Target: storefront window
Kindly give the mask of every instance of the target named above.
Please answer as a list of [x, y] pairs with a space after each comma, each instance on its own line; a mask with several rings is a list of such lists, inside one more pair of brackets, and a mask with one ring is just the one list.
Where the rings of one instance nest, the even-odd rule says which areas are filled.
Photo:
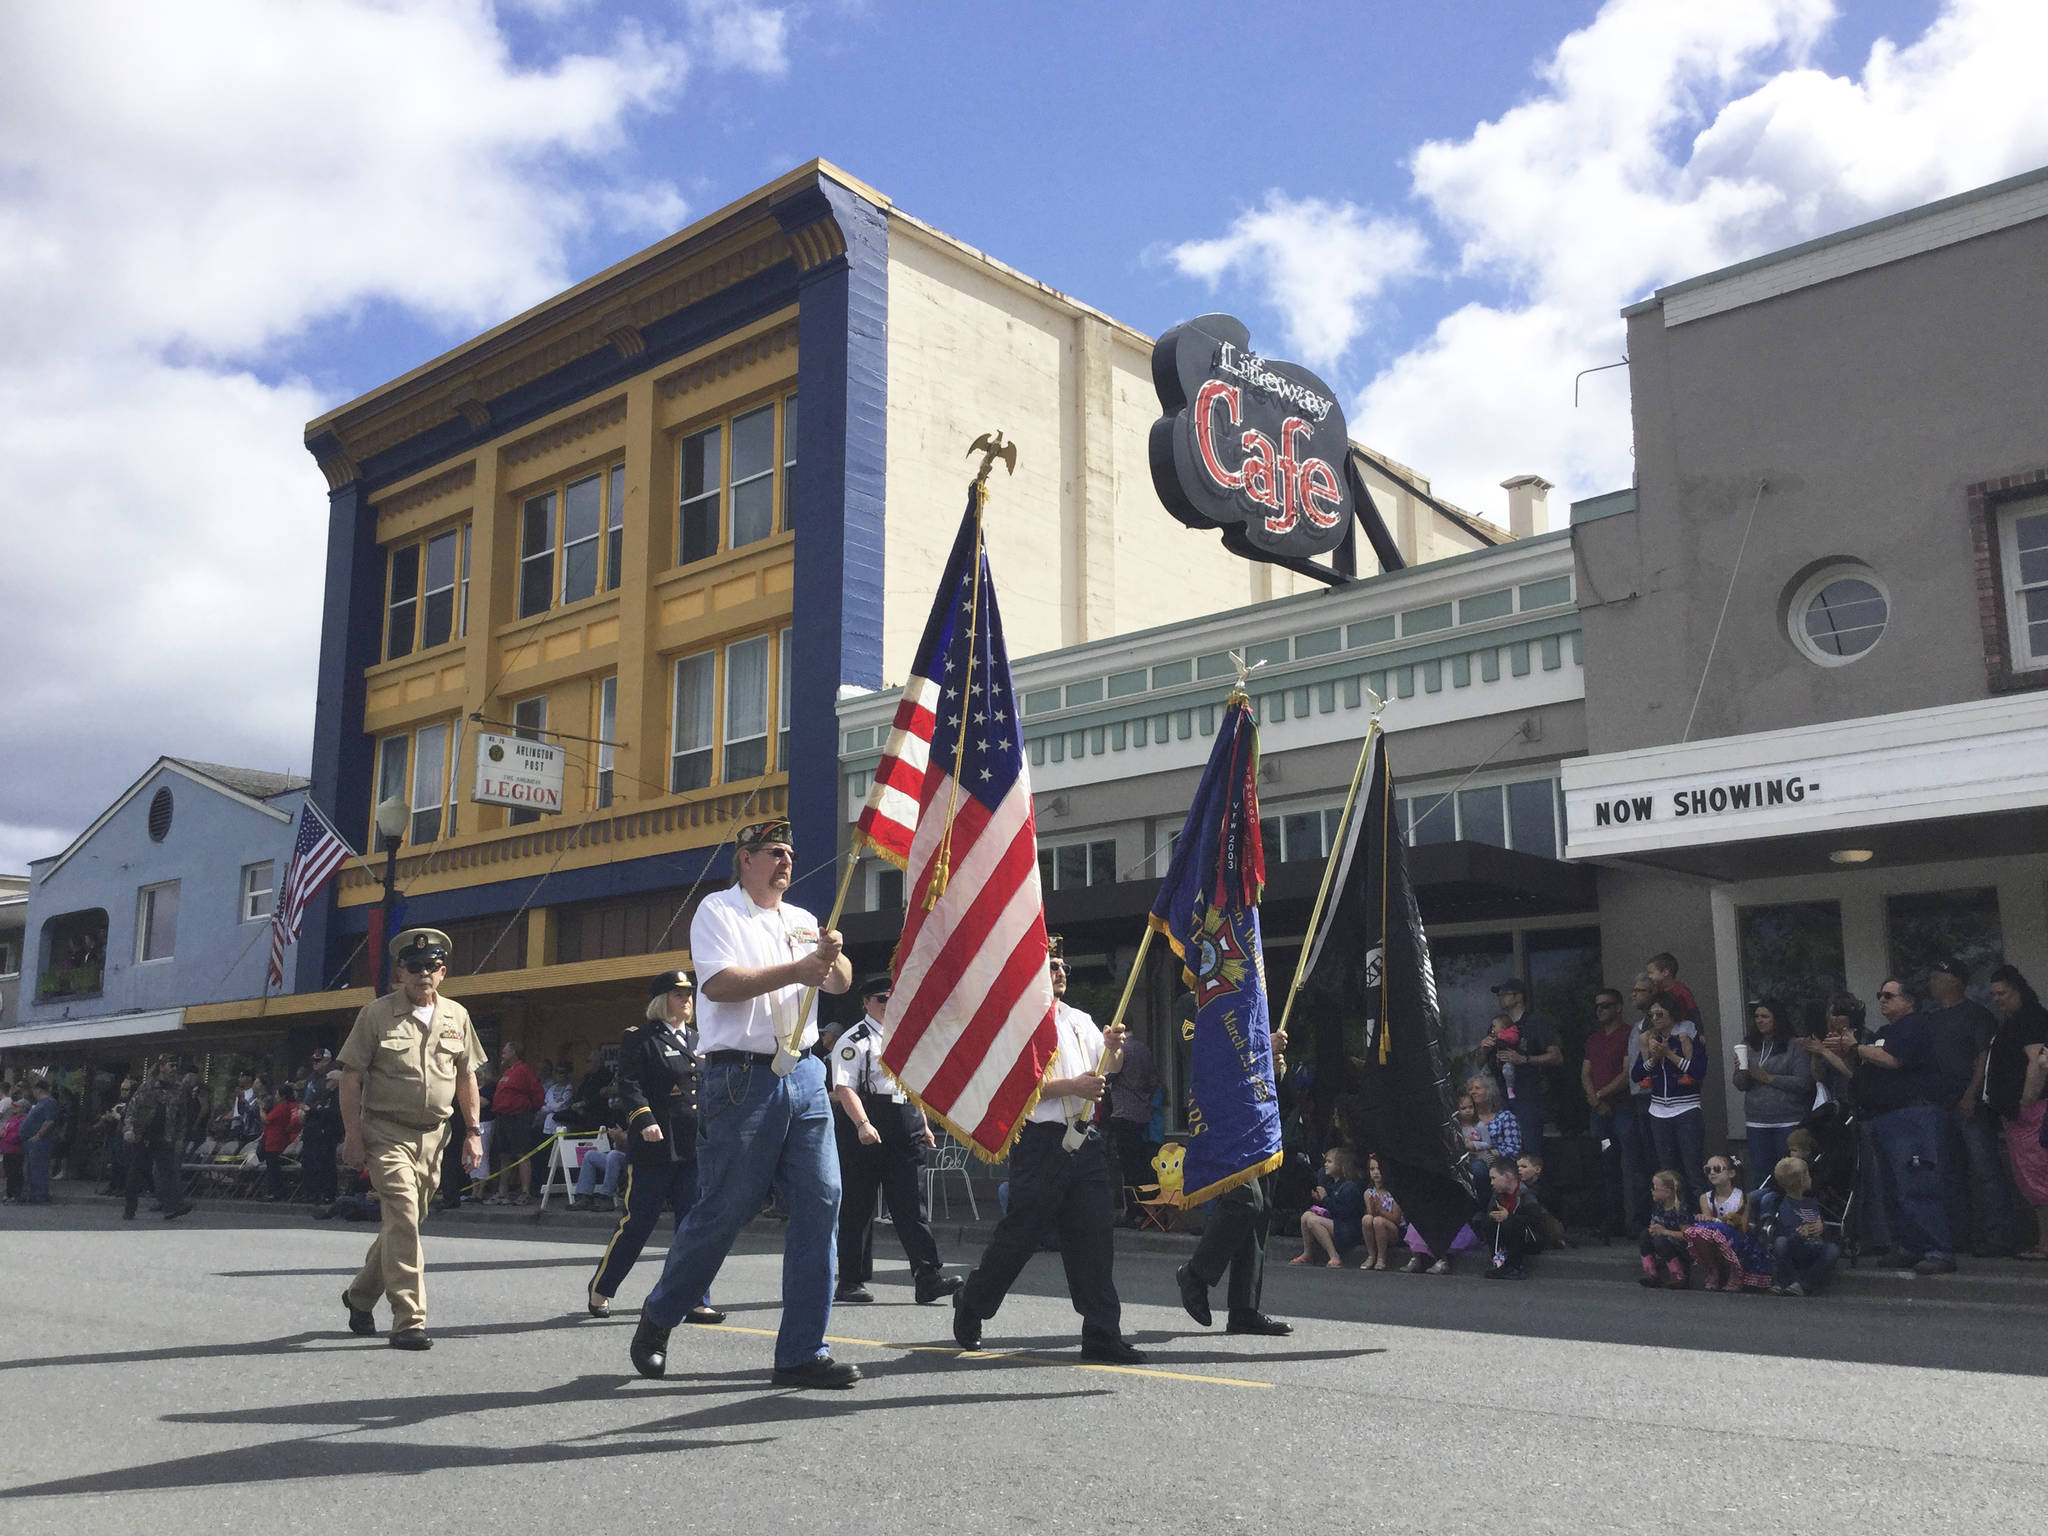
[[[1824, 1034], [1826, 1006], [1829, 997], [1846, 989], [1843, 936], [1839, 904], [1832, 900], [1739, 908], [1737, 912], [1739, 960], [1745, 1000], [1770, 997], [1783, 1005], [1801, 1033]], [[1732, 1037], [1737, 1021], [1724, 1021], [1724, 1028]]]
[[1515, 973], [1513, 937], [1504, 932], [1496, 934], [1457, 936], [1432, 941], [1431, 949], [1442, 1024], [1442, 1038], [1446, 1058], [1451, 1062], [1454, 1093], [1460, 1090], [1476, 1059], [1476, 1047], [1485, 1034], [1498, 1007], [1490, 987]]
[[1592, 928], [1526, 931], [1525, 940], [1532, 1009], [1552, 1030], [1562, 1050], [1563, 1063], [1545, 1074], [1547, 1126], [1564, 1134], [1579, 1134], [1587, 1127], [1583, 1092], [1578, 1091], [1578, 1072], [1591, 1019], [1594, 994], [1607, 984], [1603, 975], [1599, 929]]
[[1957, 890], [1898, 894], [1886, 898], [1886, 917], [1889, 964], [1894, 973], [1922, 983], [1930, 965], [1953, 957], [1969, 968], [1968, 993], [1981, 1002], [1988, 1001], [1989, 974], [2004, 961], [2001, 918], [1995, 886]]

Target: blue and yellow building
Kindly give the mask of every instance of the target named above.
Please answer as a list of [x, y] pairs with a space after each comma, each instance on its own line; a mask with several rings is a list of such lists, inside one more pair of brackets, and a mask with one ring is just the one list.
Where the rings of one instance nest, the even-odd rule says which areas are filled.
[[[395, 864], [406, 922], [441, 926], [457, 940], [450, 987], [484, 1023], [546, 1055], [609, 1039], [636, 1010], [640, 977], [687, 961], [688, 901], [725, 880], [730, 836], [746, 820], [786, 812], [800, 848], [799, 900], [828, 908], [843, 813], [836, 703], [842, 689], [883, 687], [904, 677], [965, 497], [971, 441], [998, 427], [1021, 445], [1016, 472], [996, 490], [988, 533], [1013, 654], [1050, 650], [1313, 588], [1306, 577], [1240, 560], [1176, 524], [1155, 497], [1146, 463], [1151, 339], [929, 227], [834, 167], [814, 160], [600, 274], [309, 423], [305, 441], [330, 485], [312, 796], [362, 850], [307, 920], [296, 995], [241, 1006], [243, 1020], [339, 1022], [368, 995], [370, 920], [383, 895], [373, 809], [398, 794], [411, 811]], [[540, 816], [472, 802], [478, 732], [514, 729], [559, 740], [569, 754], [562, 814]], [[1389, 464], [1378, 490], [1413, 559], [1487, 542]]]

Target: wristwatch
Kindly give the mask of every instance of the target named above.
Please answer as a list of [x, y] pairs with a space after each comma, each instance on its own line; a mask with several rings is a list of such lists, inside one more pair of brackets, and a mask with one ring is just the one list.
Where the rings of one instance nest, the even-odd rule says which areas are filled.
[[465, 1136], [480, 1136], [480, 1124], [473, 1123], [466, 1126]]

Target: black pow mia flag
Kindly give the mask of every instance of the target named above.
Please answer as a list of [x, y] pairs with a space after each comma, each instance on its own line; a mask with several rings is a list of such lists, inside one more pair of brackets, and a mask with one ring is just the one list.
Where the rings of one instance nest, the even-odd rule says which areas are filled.
[[1405, 864], [1405, 844], [1394, 818], [1395, 796], [1382, 733], [1374, 729], [1359, 801], [1340, 849], [1329, 909], [1308, 957], [1301, 1001], [1313, 1021], [1318, 1087], [1342, 1102], [1361, 1157], [1377, 1156], [1390, 1192], [1432, 1250], [1441, 1255], [1478, 1206], [1454, 1109], [1430, 952]]

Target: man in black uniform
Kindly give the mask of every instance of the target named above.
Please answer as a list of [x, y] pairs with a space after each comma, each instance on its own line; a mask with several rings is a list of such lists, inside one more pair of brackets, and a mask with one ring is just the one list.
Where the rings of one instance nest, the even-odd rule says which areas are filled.
[[872, 1231], [877, 1192], [886, 1198], [890, 1218], [911, 1266], [917, 1303], [928, 1305], [960, 1289], [961, 1279], [944, 1275], [923, 1197], [923, 1155], [936, 1141], [922, 1114], [891, 1081], [879, 1063], [881, 1025], [892, 986], [888, 974], [878, 974], [862, 983], [864, 1017], [836, 1038], [828, 1061], [843, 1188], [838, 1230], [837, 1303], [868, 1303], [874, 1299], [866, 1284], [873, 1274]]
[[[694, 988], [687, 971], [666, 971], [653, 979], [644, 1022], [628, 1027], [622, 1035], [616, 1070], [617, 1114], [627, 1136], [628, 1169], [620, 1222], [606, 1247], [588, 1289], [588, 1309], [592, 1316], [609, 1317], [610, 1303], [666, 1207], [673, 1207], [678, 1231], [695, 1202], [697, 1190], [696, 1145], [700, 1067], [686, 1035], [692, 1015]], [[704, 1297], [684, 1316], [687, 1323], [714, 1324], [725, 1319]]]
[[[1260, 1310], [1267, 1241], [1272, 1220], [1272, 1175], [1241, 1182], [1215, 1199], [1208, 1212], [1207, 1225], [1191, 1260], [1177, 1268], [1175, 1276], [1184, 1308], [1204, 1328], [1212, 1324], [1209, 1291], [1228, 1269], [1228, 1333], [1276, 1336], [1291, 1335], [1292, 1325], [1268, 1316]], [[1276, 1066], [1288, 1046], [1287, 1034], [1273, 1032], [1271, 1062]]]

